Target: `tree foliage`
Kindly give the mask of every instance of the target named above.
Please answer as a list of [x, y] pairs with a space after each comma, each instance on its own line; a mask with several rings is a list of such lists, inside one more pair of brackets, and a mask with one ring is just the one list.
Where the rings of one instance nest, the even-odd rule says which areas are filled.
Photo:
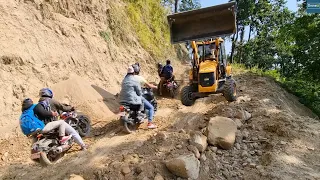
[[201, 6], [199, 0], [162, 0], [162, 4], [171, 8], [172, 8], [175, 13], [179, 11], [179, 12], [191, 10], [200, 8]]

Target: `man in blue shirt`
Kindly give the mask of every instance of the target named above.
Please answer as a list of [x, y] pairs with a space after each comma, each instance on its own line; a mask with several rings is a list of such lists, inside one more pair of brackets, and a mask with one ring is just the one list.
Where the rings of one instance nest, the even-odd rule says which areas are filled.
[[166, 64], [162, 69], [161, 75], [160, 86], [159, 84], [160, 88], [160, 92], [159, 90], [160, 95], [162, 95], [163, 84], [168, 80], [172, 78], [174, 78], [173, 73], [173, 67], [171, 66], [171, 62], [170, 60], [166, 60]]

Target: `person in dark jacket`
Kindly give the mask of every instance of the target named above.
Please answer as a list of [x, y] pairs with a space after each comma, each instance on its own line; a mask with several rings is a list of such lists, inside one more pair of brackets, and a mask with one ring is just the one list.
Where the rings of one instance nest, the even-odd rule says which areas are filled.
[[[48, 88], [42, 88], [39, 92], [40, 99], [39, 100], [37, 105], [34, 110], [38, 116], [38, 118], [42, 120], [46, 123], [46, 122], [50, 122], [56, 120], [57, 120], [58, 113], [57, 113], [59, 110], [65, 112], [74, 110], [74, 108], [70, 106], [64, 105], [54, 99], [53, 98], [53, 92]], [[50, 107], [50, 109], [44, 109], [43, 111], [43, 107], [48, 108], [46, 107]]]
[[[39, 92], [40, 99], [39, 100], [37, 105], [35, 106], [34, 111], [35, 115], [46, 124], [48, 124], [52, 122], [57, 123], [55, 122], [63, 121], [65, 124], [65, 128], [67, 133], [72, 135], [74, 138], [76, 143], [80, 145], [82, 150], [86, 150], [89, 146], [85, 145], [82, 139], [75, 129], [73, 128], [68, 124], [62, 120], [58, 120], [58, 111], [71, 111], [75, 109], [73, 107], [64, 105], [57, 101], [53, 99], [53, 91], [48, 88], [42, 88]], [[49, 109], [45, 109], [48, 108], [49, 106]]]
[[[63, 144], [72, 137], [73, 137], [76, 143], [80, 145], [82, 150], [86, 150], [87, 146], [86, 146], [77, 132], [68, 124], [64, 121], [63, 120], [60, 120], [56, 121], [50, 122], [42, 126], [41, 131], [41, 133], [47, 133], [53, 130], [58, 129], [59, 133], [60, 143]], [[21, 111], [23, 112], [33, 107], [34, 106], [36, 106], [37, 105], [32, 103], [34, 102], [31, 100], [33, 99], [27, 98], [22, 101], [22, 106]], [[43, 108], [40, 112], [45, 112], [47, 111]], [[68, 136], [66, 136], [66, 134], [71, 134]], [[33, 109], [33, 112], [35, 112], [35, 109]], [[40, 122], [42, 120], [38, 118]], [[34, 115], [37, 117], [37, 116], [35, 113]], [[52, 114], [54, 114], [53, 111]]]

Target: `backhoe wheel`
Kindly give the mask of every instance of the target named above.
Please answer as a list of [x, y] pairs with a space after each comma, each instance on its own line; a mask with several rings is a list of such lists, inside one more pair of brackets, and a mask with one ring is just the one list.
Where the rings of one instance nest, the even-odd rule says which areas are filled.
[[184, 86], [186, 87], [183, 87], [181, 91], [182, 91], [181, 94], [181, 100], [182, 104], [186, 106], [190, 106], [194, 104], [195, 100], [196, 99], [192, 96], [193, 90], [192, 92], [192, 87], [188, 86]]
[[237, 97], [236, 88], [236, 84], [234, 79], [227, 79], [225, 83], [224, 82], [224, 87], [223, 94], [227, 101], [231, 102], [236, 100], [237, 99], [236, 95]]

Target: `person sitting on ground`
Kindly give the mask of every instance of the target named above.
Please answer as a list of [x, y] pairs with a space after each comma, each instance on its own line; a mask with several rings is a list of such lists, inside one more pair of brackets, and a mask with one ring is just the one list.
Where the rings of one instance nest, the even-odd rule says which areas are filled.
[[160, 96], [162, 95], [163, 85], [166, 81], [170, 79], [174, 79], [173, 71], [173, 67], [171, 66], [171, 62], [170, 60], [166, 60], [166, 64], [163, 68], [161, 74], [162, 74], [161, 79], [159, 84], [160, 90], [159, 89]]
[[142, 112], [144, 108], [142, 101], [142, 92], [140, 83], [137, 80], [134, 76], [134, 70], [132, 66], [129, 66], [125, 77], [122, 82], [121, 86], [121, 90], [119, 94], [119, 103], [126, 106], [127, 105], [134, 107], [139, 107], [135, 109], [138, 109], [138, 119], [143, 119], [144, 115], [143, 116]]
[[[141, 97], [141, 98], [145, 108], [148, 109], [148, 128], [153, 129], [157, 126], [152, 123], [154, 114], [154, 108], [152, 104], [142, 96]], [[157, 89], [157, 86], [153, 85], [152, 84], [147, 82], [145, 78], [139, 75], [140, 71], [140, 67], [137, 63], [133, 65], [132, 66], [134, 70], [134, 76], [139, 82], [142, 88], [143, 87], [147, 86], [154, 89]]]
[[[35, 113], [35, 108], [37, 104], [33, 104], [33, 103], [32, 99], [28, 98], [27, 98], [22, 101], [22, 107], [21, 109], [22, 113], [20, 117], [20, 127], [25, 135], [29, 136], [29, 135], [38, 130], [40, 130], [42, 134], [43, 133], [47, 133], [56, 129], [58, 129], [60, 141], [58, 141], [62, 144], [66, 143], [72, 136], [78, 145], [80, 145], [82, 150], [86, 150], [88, 148], [87, 147], [82, 140], [78, 133], [68, 124], [65, 121], [61, 120], [50, 122], [46, 124], [44, 124], [44, 122], [37, 118], [37, 116]], [[51, 116], [57, 116], [57, 113], [52, 111], [50, 112], [46, 111], [43, 107], [43, 109], [38, 112], [40, 112], [44, 114], [51, 114]], [[65, 136], [65, 134], [70, 134], [69, 136]]]

